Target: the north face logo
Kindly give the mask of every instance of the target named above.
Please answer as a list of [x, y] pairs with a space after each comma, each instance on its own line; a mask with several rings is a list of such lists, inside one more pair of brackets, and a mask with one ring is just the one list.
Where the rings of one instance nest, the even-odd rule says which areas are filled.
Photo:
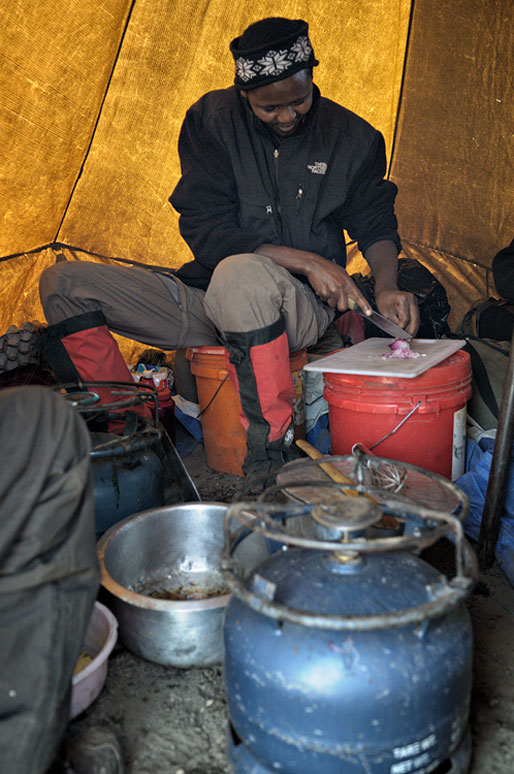
[[327, 164], [324, 162], [318, 161], [311, 164], [307, 164], [307, 168], [314, 174], [324, 175], [327, 170]]

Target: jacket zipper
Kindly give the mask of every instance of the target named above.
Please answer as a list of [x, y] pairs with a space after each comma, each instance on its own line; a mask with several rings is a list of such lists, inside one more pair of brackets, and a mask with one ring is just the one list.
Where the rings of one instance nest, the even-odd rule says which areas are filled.
[[298, 212], [300, 208], [301, 203], [303, 196], [304, 191], [303, 186], [304, 185], [300, 183], [298, 186], [296, 197], [296, 211]]
[[279, 215], [281, 215], [281, 208], [279, 196], [279, 168], [278, 164], [280, 153], [279, 149], [275, 148], [273, 152], [275, 180], [276, 194], [277, 207]]
[[[277, 194], [277, 208], [280, 215], [281, 215], [281, 211], [280, 202], [278, 195], [279, 190], [279, 173], [278, 162], [280, 154], [279, 149], [275, 148], [273, 152], [274, 163], [275, 183]], [[304, 191], [303, 184], [299, 183], [297, 190], [296, 197], [296, 209], [298, 213], [302, 200]]]

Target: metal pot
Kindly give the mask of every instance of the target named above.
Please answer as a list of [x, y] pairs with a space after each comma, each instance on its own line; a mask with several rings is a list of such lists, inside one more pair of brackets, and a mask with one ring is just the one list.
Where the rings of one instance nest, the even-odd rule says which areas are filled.
[[[223, 615], [229, 599], [229, 591], [220, 568], [220, 556], [224, 541], [224, 518], [227, 508], [225, 504], [197, 502], [163, 507], [136, 514], [112, 526], [98, 542], [98, 555], [102, 576], [102, 584], [109, 594], [108, 603], [118, 620], [120, 638], [129, 650], [150, 661], [178, 667], [204, 666], [221, 663], [223, 656]], [[245, 568], [251, 569], [268, 556], [265, 539], [255, 535], [238, 549], [237, 557]]]

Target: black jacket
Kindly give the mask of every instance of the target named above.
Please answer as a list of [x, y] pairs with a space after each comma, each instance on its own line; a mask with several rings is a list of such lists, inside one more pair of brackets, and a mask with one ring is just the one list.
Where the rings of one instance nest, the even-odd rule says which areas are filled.
[[345, 229], [363, 253], [372, 243], [385, 239], [393, 240], [400, 249], [394, 205], [397, 187], [384, 179], [386, 168], [385, 147], [382, 135], [354, 113], [319, 95], [319, 90], [314, 86], [313, 106], [293, 136], [279, 139], [252, 112], [235, 87], [207, 93], [188, 110], [179, 136], [179, 148], [182, 176], [170, 198], [171, 205], [180, 213], [179, 226], [181, 234], [193, 252], [195, 260], [185, 264], [176, 273], [185, 283], [206, 289], [216, 263], [229, 255], [251, 252], [264, 243], [288, 246], [317, 253], [344, 266], [346, 261]]

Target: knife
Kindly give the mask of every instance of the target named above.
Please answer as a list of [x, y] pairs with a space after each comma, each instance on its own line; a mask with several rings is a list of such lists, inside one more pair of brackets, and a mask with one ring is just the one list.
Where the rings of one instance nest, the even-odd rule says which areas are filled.
[[398, 325], [373, 310], [371, 315], [367, 315], [360, 309], [352, 298], [348, 298], [348, 307], [362, 316], [374, 324], [389, 335], [393, 337], [408, 340], [413, 339], [412, 335]]

